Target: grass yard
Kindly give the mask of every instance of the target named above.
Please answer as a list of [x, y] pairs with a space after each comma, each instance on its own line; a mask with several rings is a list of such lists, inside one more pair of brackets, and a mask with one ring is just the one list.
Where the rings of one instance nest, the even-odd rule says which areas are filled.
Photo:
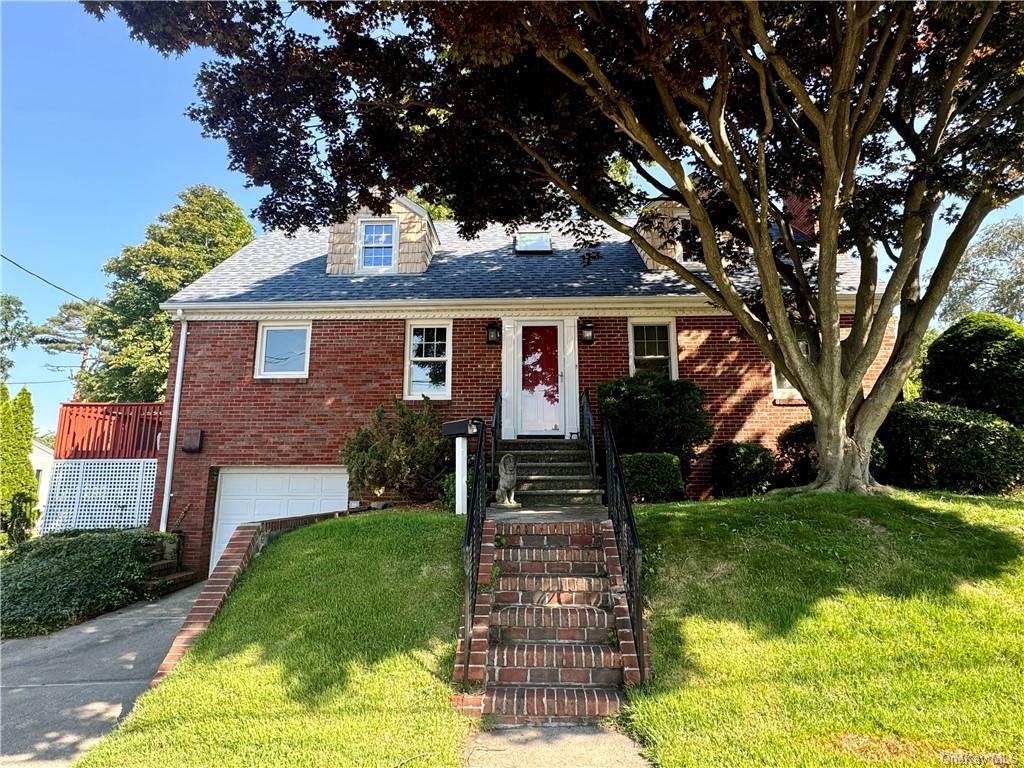
[[461, 539], [464, 520], [448, 515], [425, 513], [383, 513], [333, 520], [289, 533], [271, 543], [248, 569], [220, 615], [172, 675], [138, 700], [133, 712], [114, 733], [76, 763], [77, 768], [135, 768], [269, 766], [459, 766], [472, 721], [455, 713], [449, 704], [451, 672], [462, 591]]
[[637, 508], [641, 535], [652, 571], [645, 580], [653, 606], [652, 637], [656, 682], [632, 696], [626, 725], [662, 766], [933, 766], [955, 764], [1023, 764], [1024, 754], [1024, 501], [903, 493], [895, 498], [821, 496], [657, 505]]

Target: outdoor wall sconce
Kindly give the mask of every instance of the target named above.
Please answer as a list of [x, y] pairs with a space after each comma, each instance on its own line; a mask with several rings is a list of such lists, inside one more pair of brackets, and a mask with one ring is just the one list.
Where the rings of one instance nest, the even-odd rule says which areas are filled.
[[497, 322], [491, 322], [487, 324], [486, 335], [486, 343], [489, 345], [495, 345], [501, 342], [501, 324]]
[[589, 320], [585, 320], [580, 325], [580, 335], [581, 343], [585, 345], [592, 345], [595, 340], [595, 327], [593, 322]]

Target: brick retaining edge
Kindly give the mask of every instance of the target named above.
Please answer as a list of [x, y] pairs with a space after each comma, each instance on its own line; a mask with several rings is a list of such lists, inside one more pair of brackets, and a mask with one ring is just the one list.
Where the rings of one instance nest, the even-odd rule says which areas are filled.
[[174, 669], [197, 639], [207, 628], [224, 603], [230, 591], [250, 562], [268, 542], [282, 533], [311, 524], [360, 512], [369, 511], [369, 507], [360, 507], [356, 509], [278, 519], [240, 525], [236, 528], [215, 568], [210, 574], [164, 659], [148, 686], [153, 688]]

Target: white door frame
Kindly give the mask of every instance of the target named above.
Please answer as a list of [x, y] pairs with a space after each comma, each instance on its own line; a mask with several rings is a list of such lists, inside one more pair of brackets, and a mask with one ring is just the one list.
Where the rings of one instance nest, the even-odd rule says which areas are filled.
[[501, 435], [502, 439], [515, 439], [519, 433], [519, 394], [521, 387], [521, 367], [522, 329], [523, 325], [555, 325], [559, 327], [560, 364], [563, 375], [560, 390], [564, 412], [564, 438], [579, 432], [579, 382], [577, 336], [577, 317], [504, 317], [502, 321], [502, 414]]

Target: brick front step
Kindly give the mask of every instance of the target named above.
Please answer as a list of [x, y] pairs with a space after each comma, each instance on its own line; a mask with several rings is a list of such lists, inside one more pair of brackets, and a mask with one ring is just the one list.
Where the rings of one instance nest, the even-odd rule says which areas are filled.
[[593, 489], [598, 489], [597, 482], [588, 474], [586, 475], [531, 475], [527, 476], [519, 475], [517, 479], [517, 493], [530, 491], [570, 489], [578, 488]]
[[546, 667], [580, 669], [584, 668], [603, 669], [621, 669], [621, 654], [617, 649], [605, 644], [580, 644], [513, 643], [504, 645], [495, 645], [488, 649], [487, 662], [489, 666]]
[[197, 580], [195, 573], [190, 571], [182, 571], [149, 579], [145, 581], [146, 593], [152, 597], [159, 597], [184, 588], [196, 582]]
[[154, 578], [172, 574], [178, 571], [180, 566], [176, 559], [163, 559], [147, 563], [146, 568], [147, 574], [150, 578]]
[[518, 575], [525, 574], [580, 576], [595, 577], [607, 575], [605, 562], [591, 562], [558, 560], [552, 561], [499, 559], [498, 564], [502, 575]]
[[603, 548], [603, 533], [596, 533], [592, 534], [497, 534], [503, 538], [505, 542], [498, 548], [558, 548], [581, 547], [596, 549]]
[[482, 714], [491, 717], [496, 723], [538, 724], [564, 722], [586, 722], [617, 715], [625, 700], [621, 692], [612, 688], [568, 687], [496, 686], [485, 692], [482, 703]]
[[496, 608], [493, 612], [491, 624], [501, 627], [524, 627], [585, 628], [610, 628], [615, 624], [609, 610], [590, 606], [566, 606], [552, 607], [529, 605], [508, 605]]
[[518, 643], [585, 643], [594, 644], [607, 643], [614, 632], [608, 628], [594, 627], [584, 628], [574, 627], [564, 628], [560, 627], [526, 626], [500, 626], [492, 623], [490, 630], [491, 643], [507, 644]]
[[497, 547], [495, 551], [495, 558], [497, 562], [526, 561], [551, 562], [603, 562], [605, 558], [603, 549], [596, 547]]
[[613, 603], [611, 593], [599, 591], [569, 590], [565, 591], [551, 590], [499, 590], [494, 592], [494, 604], [519, 604], [549, 606], [591, 606], [610, 609]]
[[616, 669], [583, 668], [529, 667], [488, 666], [486, 673], [487, 683], [501, 685], [518, 685], [523, 684], [560, 686], [569, 685], [593, 686], [604, 687], [621, 685], [623, 681], [623, 669]]
[[559, 522], [537, 523], [502, 522], [496, 524], [496, 534], [508, 537], [518, 535], [571, 535], [586, 534], [595, 535], [603, 532], [603, 524], [593, 522]]
[[500, 576], [496, 591], [500, 592], [511, 591], [533, 591], [537, 590], [567, 592], [573, 591], [594, 592], [603, 592], [609, 589], [609, 579], [602, 577], [528, 575], [518, 575]]

